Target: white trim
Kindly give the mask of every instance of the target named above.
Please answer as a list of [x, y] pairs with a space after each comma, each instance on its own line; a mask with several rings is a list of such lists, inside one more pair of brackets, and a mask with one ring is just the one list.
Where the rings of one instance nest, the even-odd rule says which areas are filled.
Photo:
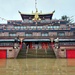
[[[60, 39], [57, 41], [75, 41], [75, 39]], [[56, 40], [57, 39], [53, 40], [56, 41]]]
[[15, 41], [15, 39], [0, 39], [0, 41]]
[[50, 39], [26, 39], [23, 41], [50, 41]]

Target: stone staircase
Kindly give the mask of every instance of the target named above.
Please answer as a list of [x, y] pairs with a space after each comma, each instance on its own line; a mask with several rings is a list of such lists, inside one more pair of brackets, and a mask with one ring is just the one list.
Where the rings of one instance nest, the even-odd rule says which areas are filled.
[[53, 50], [53, 48], [52, 50], [51, 48], [47, 50], [47, 58], [56, 58], [55, 54]]
[[34, 49], [30, 49], [26, 55], [27, 58], [41, 58], [46, 57], [46, 54], [44, 50], [42, 49], [36, 49], [38, 50]]
[[26, 49], [21, 49], [17, 57], [18, 58], [26, 58]]
[[36, 49], [38, 50], [34, 49], [29, 49], [27, 52], [26, 49], [24, 49], [20, 50], [19, 54], [18, 54], [17, 58], [56, 58], [55, 54], [52, 48], [50, 48], [46, 50], [42, 49]]

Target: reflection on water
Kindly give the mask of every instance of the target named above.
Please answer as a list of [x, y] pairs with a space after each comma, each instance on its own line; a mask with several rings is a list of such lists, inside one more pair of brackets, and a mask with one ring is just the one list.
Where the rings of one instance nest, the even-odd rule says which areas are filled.
[[3, 59], [0, 59], [0, 75], [75, 75], [75, 59], [47, 59], [46, 58], [44, 59], [45, 58], [41, 59], [36, 58], [38, 59], [34, 58], [36, 59], [5, 59], [7, 60]]

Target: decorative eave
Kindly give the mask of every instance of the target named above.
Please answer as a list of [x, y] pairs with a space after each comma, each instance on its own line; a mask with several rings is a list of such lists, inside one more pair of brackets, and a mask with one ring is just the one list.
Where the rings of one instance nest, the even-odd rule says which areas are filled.
[[53, 15], [55, 11], [54, 11], [51, 13], [46, 13], [48, 14], [44, 13], [46, 14], [38, 13], [38, 11], [37, 11], [34, 13], [30, 14], [26, 14], [22, 13], [19, 11], [20, 14], [22, 18], [22, 20], [27, 19], [32, 19], [30, 20], [35, 19], [39, 20], [38, 19], [38, 18], [41, 19], [50, 19], [51, 20]]
[[[53, 12], [49, 13], [38, 13], [38, 15], [42, 15], [53, 14], [55, 13], [55, 9]], [[32, 12], [32, 14], [28, 13], [23, 13], [19, 11], [17, 11], [21, 14], [28, 15], [34, 15], [36, 14]]]

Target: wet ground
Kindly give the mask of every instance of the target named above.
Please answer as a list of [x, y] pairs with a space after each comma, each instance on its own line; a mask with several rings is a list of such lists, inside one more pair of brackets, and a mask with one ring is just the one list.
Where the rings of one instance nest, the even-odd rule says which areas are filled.
[[7, 60], [3, 59], [0, 59], [0, 75], [75, 75], [75, 59], [50, 59], [48, 58], [49, 59], [44, 58], [46, 59], [42, 58], [38, 58], [40, 59], [36, 58], [34, 59], [5, 59]]

